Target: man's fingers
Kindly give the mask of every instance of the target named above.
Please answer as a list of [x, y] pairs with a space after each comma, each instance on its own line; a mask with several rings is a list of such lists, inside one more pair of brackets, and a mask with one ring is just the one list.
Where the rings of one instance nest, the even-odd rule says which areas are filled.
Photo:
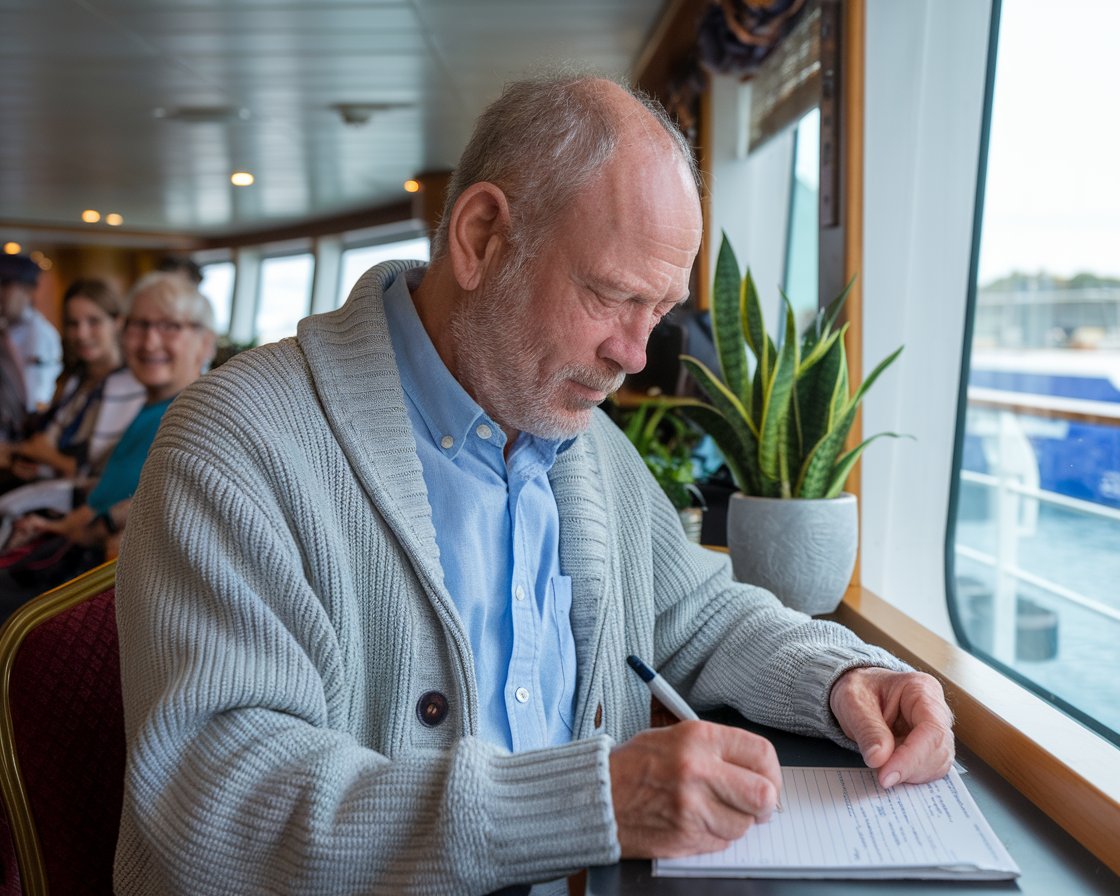
[[879, 694], [870, 688], [857, 684], [861, 680], [850, 673], [840, 680], [834, 688], [831, 700], [833, 711], [843, 730], [856, 743], [867, 766], [871, 768], [879, 768], [890, 758], [895, 748], [895, 737], [883, 713]]
[[738, 729], [697, 721], [643, 732], [611, 751], [612, 792], [622, 854], [630, 857], [679, 855], [722, 848], [742, 835], [758, 818], [766, 818], [775, 806], [781, 786], [780, 772], [772, 745], [764, 739]]
[[948, 772], [955, 754], [955, 745], [950, 722], [935, 704], [926, 711], [915, 709], [912, 717], [915, 723], [905, 737], [901, 739], [889, 760], [881, 769], [879, 779], [882, 786], [889, 787], [900, 782], [922, 783], [940, 778]]
[[865, 716], [858, 724], [855, 731], [849, 734], [856, 742], [866, 765], [870, 768], [878, 768], [888, 761], [895, 751], [895, 739], [894, 735], [882, 719], [871, 716]]
[[686, 722], [679, 725], [682, 734], [686, 733], [696, 741], [695, 749], [682, 754], [682, 779], [702, 781], [708, 793], [716, 800], [735, 812], [752, 817], [765, 816], [774, 810], [781, 787], [781, 773], [776, 753], [768, 740], [743, 730], [709, 723]]
[[857, 743], [869, 767], [879, 769], [878, 779], [882, 787], [889, 788], [900, 782], [922, 782], [936, 779], [947, 772], [953, 757], [952, 715], [945, 703], [940, 684], [930, 676], [919, 673], [897, 673], [882, 669], [864, 668], [847, 672], [834, 686], [830, 701], [833, 711], [845, 732]]
[[[778, 804], [780, 795], [780, 772], [776, 784], [771, 776], [752, 770], [725, 763], [720, 774], [710, 779], [709, 786], [714, 800], [730, 809], [740, 817], [751, 819], [767, 820]], [[741, 831], [735, 836], [741, 836]]]
[[941, 733], [932, 726], [923, 725], [915, 729], [900, 743], [887, 763], [880, 769], [879, 780], [882, 787], [889, 788], [898, 783], [922, 783], [943, 777], [949, 770], [954, 754], [951, 741], [947, 744]]

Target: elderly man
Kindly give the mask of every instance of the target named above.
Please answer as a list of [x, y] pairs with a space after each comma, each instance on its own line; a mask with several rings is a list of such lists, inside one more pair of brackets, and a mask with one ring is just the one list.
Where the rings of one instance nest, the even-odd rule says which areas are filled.
[[57, 330], [32, 304], [40, 273], [38, 265], [29, 257], [21, 255], [0, 255], [0, 401], [0, 438], [11, 439], [21, 437], [25, 415], [45, 407], [50, 402], [62, 365], [61, 339]]
[[628, 372], [642, 368], [649, 329], [685, 296], [702, 224], [689, 153], [662, 112], [608, 81], [575, 79], [513, 84], [481, 119], [453, 180], [429, 269], [395, 261], [366, 272], [341, 310], [301, 321], [297, 336], [238, 357], [184, 393], [169, 412], [144, 473], [123, 550], [117, 590], [129, 759], [117, 868], [119, 893], [478, 893], [531, 883], [563, 893], [562, 875], [621, 857], [682, 854], [721, 847], [774, 810], [782, 782], [771, 744], [744, 731], [702, 721], [649, 731], [649, 694], [625, 664], [630, 652], [648, 658], [698, 709], [730, 704], [755, 720], [856, 745], [886, 786], [941, 776], [953, 756], [949, 714], [937, 684], [838, 627], [786, 610], [767, 591], [731, 582], [726, 560], [686, 542], [675, 513], [621, 433], [595, 408]]

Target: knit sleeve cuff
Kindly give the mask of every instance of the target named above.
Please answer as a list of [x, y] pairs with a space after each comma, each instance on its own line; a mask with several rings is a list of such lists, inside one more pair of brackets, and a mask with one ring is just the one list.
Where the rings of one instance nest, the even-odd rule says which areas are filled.
[[543, 750], [493, 756], [491, 778], [495, 798], [489, 802], [491, 843], [495, 865], [507, 870], [511, 879], [537, 881], [560, 877], [587, 866], [615, 863], [621, 856], [611, 798], [609, 755], [613, 742], [609, 737], [601, 736]]
[[[832, 688], [841, 676], [852, 669], [864, 667], [880, 667], [898, 671], [911, 671], [911, 667], [881, 649], [868, 645], [860, 647], [835, 647], [823, 650], [805, 660], [800, 670], [801, 687], [795, 692], [794, 716], [814, 720], [819, 731], [835, 742], [849, 749], [858, 750], [858, 746], [842, 730], [830, 708], [829, 697]], [[824, 695], [823, 701], [815, 695]]]

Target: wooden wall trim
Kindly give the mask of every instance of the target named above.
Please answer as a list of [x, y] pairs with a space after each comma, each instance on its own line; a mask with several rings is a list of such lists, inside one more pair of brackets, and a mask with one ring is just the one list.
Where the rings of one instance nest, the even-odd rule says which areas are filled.
[[667, 99], [667, 90], [675, 65], [684, 58], [691, 54], [695, 46], [699, 19], [711, 0], [667, 0], [661, 15], [649, 34], [632, 67], [631, 78], [634, 85], [663, 101]]
[[866, 640], [883, 647], [910, 664], [939, 678], [956, 717], [956, 737], [1112, 870], [1120, 875], [1120, 756], [1117, 748], [970, 654], [944, 640], [866, 589], [851, 587], [834, 618]]
[[[847, 334], [847, 348], [852, 389], [856, 389], [862, 380], [863, 342], [863, 308], [861, 279], [863, 260], [864, 108], [865, 0], [845, 0], [842, 21], [842, 64], [844, 69], [841, 81], [843, 96], [842, 206], [843, 230], [843, 284], [856, 278], [846, 303], [848, 319], [853, 322]], [[848, 443], [852, 448], [862, 440], [862, 411], [858, 410]], [[860, 465], [856, 464], [847, 487], [858, 496], [860, 489]]]

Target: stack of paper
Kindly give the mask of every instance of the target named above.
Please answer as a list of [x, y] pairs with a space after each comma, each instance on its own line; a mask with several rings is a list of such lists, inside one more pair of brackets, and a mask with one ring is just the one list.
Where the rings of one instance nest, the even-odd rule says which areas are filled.
[[871, 769], [783, 767], [782, 811], [774, 813], [769, 823], [752, 826], [740, 840], [721, 852], [654, 862], [655, 876], [786, 878], [835, 878], [1008, 879], [1019, 876], [1019, 868], [989, 826], [954, 769], [942, 780], [920, 785], [903, 784], [883, 791]]

